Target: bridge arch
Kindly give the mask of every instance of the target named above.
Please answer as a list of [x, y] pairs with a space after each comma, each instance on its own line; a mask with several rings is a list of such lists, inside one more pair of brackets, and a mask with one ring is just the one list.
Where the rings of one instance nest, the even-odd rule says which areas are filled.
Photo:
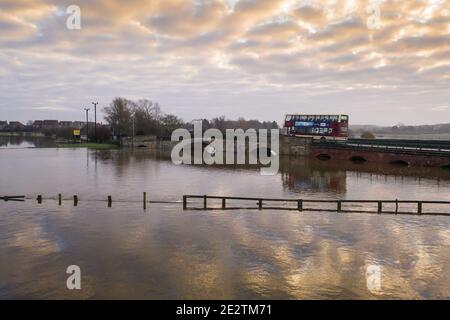
[[356, 155], [349, 157], [349, 160], [355, 163], [363, 163], [367, 161], [364, 157]]
[[326, 161], [331, 159], [331, 156], [328, 154], [322, 153], [318, 155], [317, 154], [316, 158], [323, 161]]
[[398, 166], [409, 166], [409, 162], [406, 162], [408, 161], [397, 159], [399, 160], [393, 160], [389, 162], [390, 164]]

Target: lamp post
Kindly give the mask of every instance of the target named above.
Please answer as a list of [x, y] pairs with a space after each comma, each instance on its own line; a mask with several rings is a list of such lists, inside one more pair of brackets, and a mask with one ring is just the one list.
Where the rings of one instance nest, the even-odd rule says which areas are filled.
[[92, 102], [92, 103], [94, 106], [94, 130], [95, 142], [97, 142], [97, 129], [96, 112], [96, 108], [98, 104], [98, 102]]
[[89, 141], [88, 133], [89, 135], [88, 126], [89, 126], [88, 123], [89, 118], [88, 115], [90, 109], [88, 108], [84, 108], [84, 109], [86, 112], [86, 141]]
[[135, 128], [135, 111], [133, 111], [132, 116], [132, 146], [134, 149], [134, 144]]

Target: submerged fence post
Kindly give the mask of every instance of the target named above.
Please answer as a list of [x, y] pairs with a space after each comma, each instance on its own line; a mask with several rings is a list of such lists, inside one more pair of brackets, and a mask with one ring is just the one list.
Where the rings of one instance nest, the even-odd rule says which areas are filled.
[[183, 210], [186, 210], [187, 208], [187, 196], [185, 195], [183, 195]]
[[108, 195], [108, 200], [107, 198], [108, 203], [108, 207], [111, 207], [112, 205], [112, 196]]
[[395, 210], [395, 214], [398, 214], [398, 199], [396, 199], [396, 204], [395, 202], [396, 205]]
[[203, 196], [203, 200], [204, 210], [208, 209], [207, 208], [207, 195], [205, 195]]
[[73, 196], [74, 206], [77, 206], [78, 202], [78, 196], [76, 195]]
[[262, 203], [263, 205], [262, 199], [259, 199], [258, 204], [258, 209], [261, 210], [262, 210]]
[[300, 198], [297, 202], [298, 211], [303, 211], [303, 200], [301, 199]]
[[143, 209], [146, 210], [147, 199], [147, 195], [146, 192], [143, 192]]
[[342, 205], [341, 201], [338, 200], [337, 203], [337, 212], [341, 212], [342, 210]]
[[223, 210], [226, 209], [226, 198], [222, 198], [222, 208]]
[[422, 202], [420, 201], [417, 203], [418, 207], [418, 213], [419, 215], [422, 214]]
[[58, 195], [58, 205], [61, 206], [62, 204], [62, 195], [60, 192]]
[[39, 204], [43, 203], [42, 202], [42, 195], [38, 195], [37, 198], [38, 205]]
[[378, 213], [382, 213], [382, 201], [378, 201]]

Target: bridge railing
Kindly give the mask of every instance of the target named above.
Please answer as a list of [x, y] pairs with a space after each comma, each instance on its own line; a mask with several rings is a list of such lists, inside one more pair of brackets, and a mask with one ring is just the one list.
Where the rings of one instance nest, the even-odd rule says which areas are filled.
[[371, 151], [375, 150], [379, 151], [388, 152], [416, 154], [450, 157], [450, 144], [448, 147], [444, 144], [418, 144], [410, 143], [404, 144], [393, 142], [378, 142], [378, 140], [362, 140], [350, 139], [345, 142], [323, 141], [313, 141], [313, 145], [317, 145], [324, 147], [346, 149], [354, 149]]
[[347, 143], [351, 144], [368, 145], [392, 146], [395, 147], [410, 147], [420, 149], [445, 149], [450, 150], [450, 141], [442, 140], [433, 140], [429, 141], [425, 140], [419, 140], [397, 139], [358, 139], [352, 138], [347, 140]]

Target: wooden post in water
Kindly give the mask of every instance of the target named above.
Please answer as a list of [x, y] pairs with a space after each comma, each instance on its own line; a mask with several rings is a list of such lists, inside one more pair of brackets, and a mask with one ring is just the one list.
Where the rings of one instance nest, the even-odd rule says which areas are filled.
[[342, 210], [342, 205], [341, 201], [338, 200], [337, 203], [337, 212], [341, 212]]
[[186, 210], [187, 208], [187, 196], [185, 195], [183, 195], [183, 210]]
[[417, 203], [418, 207], [418, 213], [419, 215], [422, 214], [422, 202], [420, 201]]
[[203, 205], [205, 211], [207, 208], [207, 195], [204, 195], [203, 198]]
[[38, 205], [39, 204], [43, 203], [42, 202], [42, 195], [38, 195], [37, 198]]
[[303, 200], [301, 199], [300, 198], [297, 202], [298, 211], [303, 211]]
[[74, 206], [77, 206], [78, 202], [78, 196], [76, 195], [73, 196]]
[[111, 207], [112, 205], [112, 196], [110, 195], [108, 195], [108, 201], [107, 199], [108, 203], [108, 207]]
[[378, 201], [378, 213], [382, 213], [382, 201]]
[[62, 204], [62, 195], [60, 192], [58, 195], [58, 205], [61, 206]]
[[146, 210], [147, 199], [147, 195], [146, 192], [143, 192], [143, 209]]
[[226, 198], [222, 198], [222, 210], [225, 210], [226, 208]]
[[258, 204], [258, 209], [261, 210], [262, 210], [262, 203], [263, 205], [262, 199], [259, 199]]
[[396, 199], [396, 204], [395, 202], [396, 205], [395, 210], [395, 214], [398, 214], [398, 199]]

